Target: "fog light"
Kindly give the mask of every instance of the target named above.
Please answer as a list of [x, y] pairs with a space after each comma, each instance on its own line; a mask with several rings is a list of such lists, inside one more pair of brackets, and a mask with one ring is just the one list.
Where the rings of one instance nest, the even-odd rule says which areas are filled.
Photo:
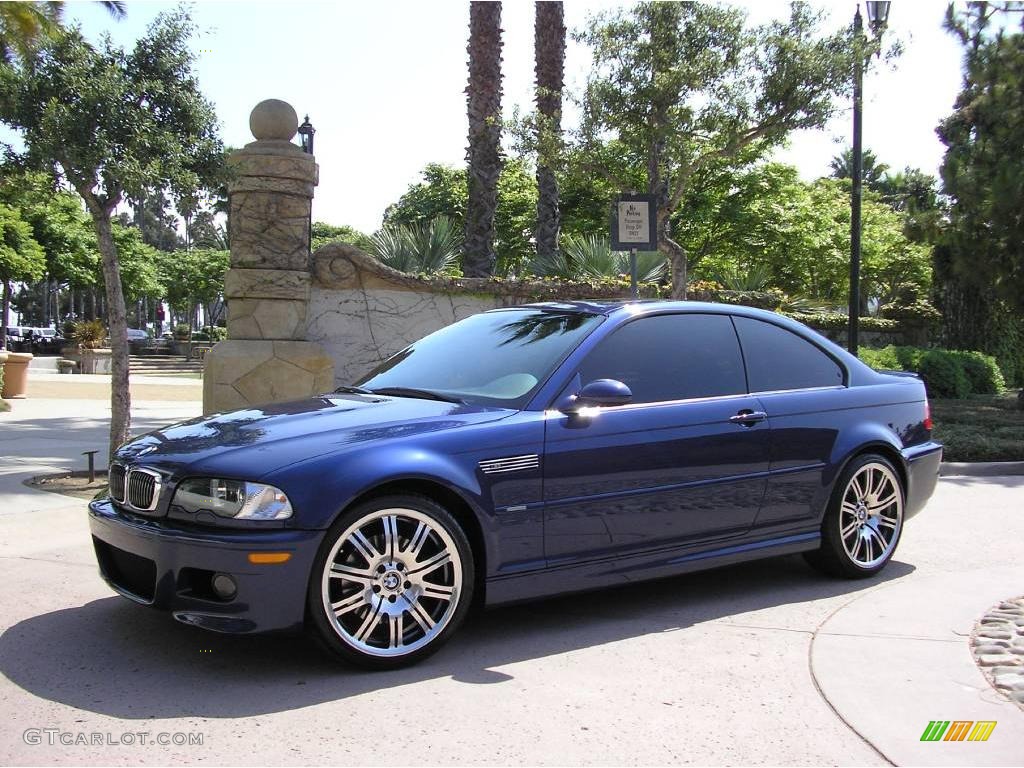
[[227, 600], [233, 598], [237, 591], [237, 585], [232, 577], [223, 573], [216, 573], [213, 577], [211, 583], [213, 590], [218, 597]]

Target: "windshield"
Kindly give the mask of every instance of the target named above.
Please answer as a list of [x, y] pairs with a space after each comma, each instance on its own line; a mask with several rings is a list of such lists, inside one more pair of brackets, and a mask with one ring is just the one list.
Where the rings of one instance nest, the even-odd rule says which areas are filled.
[[512, 408], [522, 408], [555, 368], [604, 318], [592, 314], [518, 309], [487, 312], [472, 316], [429, 335], [394, 355], [357, 383], [361, 387], [372, 390], [399, 388], [427, 390], [466, 401]]

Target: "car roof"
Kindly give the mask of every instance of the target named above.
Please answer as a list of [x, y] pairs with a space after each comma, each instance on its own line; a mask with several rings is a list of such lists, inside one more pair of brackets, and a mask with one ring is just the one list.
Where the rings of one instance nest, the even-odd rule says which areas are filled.
[[555, 301], [530, 303], [519, 307], [555, 312], [595, 314], [609, 316], [620, 313], [635, 315], [666, 311], [697, 313], [726, 313], [763, 319], [770, 318], [776, 321], [787, 319], [776, 313], [766, 310], [740, 305], [722, 303], [660, 299], [618, 299], [598, 300], [587, 300]]

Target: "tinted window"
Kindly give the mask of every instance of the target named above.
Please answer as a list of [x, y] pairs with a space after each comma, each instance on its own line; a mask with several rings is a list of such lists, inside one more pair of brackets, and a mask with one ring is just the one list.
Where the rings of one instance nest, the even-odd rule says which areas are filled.
[[738, 342], [730, 318], [724, 315], [679, 314], [637, 319], [620, 328], [593, 350], [581, 367], [580, 372], [583, 384], [595, 379], [609, 378], [621, 381], [632, 389], [633, 402], [651, 402], [746, 393], [744, 374]]
[[431, 390], [470, 401], [516, 408], [523, 407], [533, 393], [566, 355], [604, 320], [600, 316], [578, 312], [564, 312], [518, 309], [481, 313], [450, 325], [427, 336], [394, 355], [357, 383], [368, 389], [399, 387]]
[[817, 347], [791, 331], [766, 322], [736, 316], [735, 321], [743, 348], [751, 392], [760, 392], [818, 387], [836, 386], [844, 383], [842, 368], [829, 356]]

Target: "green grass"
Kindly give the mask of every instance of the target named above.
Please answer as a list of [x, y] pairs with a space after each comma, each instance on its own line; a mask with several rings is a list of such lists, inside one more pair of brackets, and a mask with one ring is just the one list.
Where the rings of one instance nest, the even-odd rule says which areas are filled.
[[932, 416], [935, 424], [933, 438], [945, 445], [944, 460], [965, 462], [978, 461], [1024, 461], [1024, 411], [1018, 408], [1017, 390], [1012, 390], [1000, 395], [974, 395], [964, 399], [931, 399]]

